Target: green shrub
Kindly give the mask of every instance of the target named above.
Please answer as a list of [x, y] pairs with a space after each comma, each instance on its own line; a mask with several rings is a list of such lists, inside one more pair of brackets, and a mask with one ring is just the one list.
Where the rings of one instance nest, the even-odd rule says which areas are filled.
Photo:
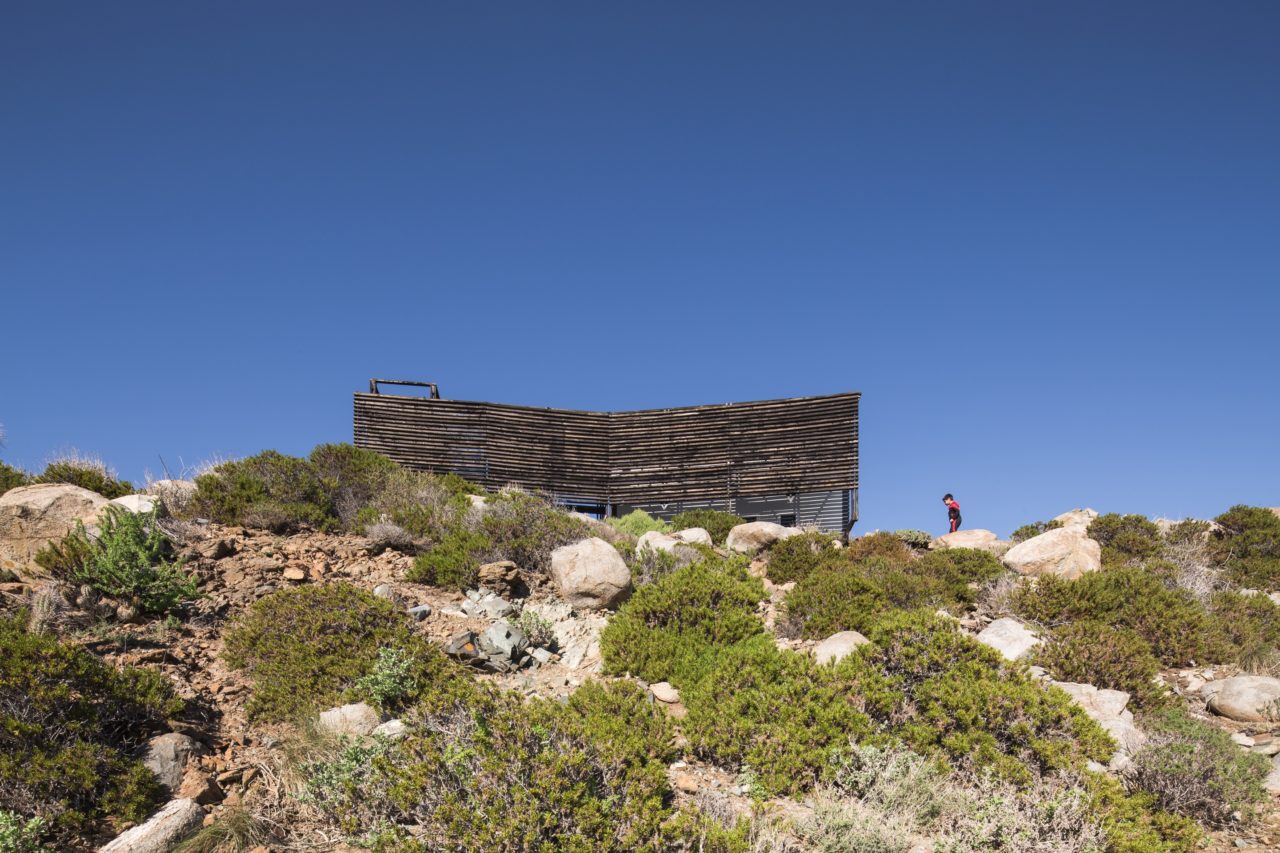
[[35, 557], [36, 562], [56, 577], [77, 584], [86, 584], [105, 595], [132, 603], [147, 613], [163, 613], [197, 597], [197, 580], [183, 572], [182, 561], [172, 562], [167, 558], [172, 545], [156, 523], [155, 513], [134, 513], [117, 506], [108, 506], [98, 522], [99, 533], [96, 539], [90, 538], [82, 524], [66, 538], [41, 550]]
[[309, 460], [285, 455], [272, 449], [244, 459], [222, 463], [207, 474], [196, 477], [197, 490], [188, 509], [189, 513], [224, 524], [244, 524], [284, 532], [306, 525], [322, 529], [331, 529], [337, 526], [337, 515], [331, 497]]
[[486, 554], [493, 550], [493, 542], [488, 536], [461, 528], [456, 528], [445, 535], [443, 539], [415, 558], [414, 564], [407, 574], [407, 579], [414, 582], [458, 590], [465, 590], [476, 586], [478, 568]]
[[354, 692], [370, 704], [381, 710], [386, 710], [397, 706], [417, 690], [415, 671], [419, 668], [418, 659], [401, 648], [392, 646], [379, 649], [377, 658], [371, 670], [354, 684]]
[[388, 480], [401, 470], [396, 463], [382, 454], [348, 444], [320, 444], [309, 453], [308, 461], [319, 481], [321, 491], [325, 494], [326, 514], [333, 512], [347, 530], [353, 528], [356, 516], [361, 509], [370, 506], [385, 487]]
[[251, 719], [285, 720], [341, 700], [344, 690], [373, 672], [382, 648], [399, 648], [414, 662], [408, 672], [396, 675], [397, 683], [408, 686], [402, 698], [405, 702], [428, 690], [437, 690], [457, 673], [438, 649], [411, 634], [407, 618], [393, 603], [345, 583], [310, 585], [282, 590], [260, 599], [225, 632], [224, 659], [231, 668], [245, 670], [255, 683], [248, 709]]
[[682, 693], [688, 712], [682, 727], [696, 753], [719, 764], [750, 768], [755, 778], [769, 795], [794, 793], [808, 789], [831, 769], [831, 757], [854, 739], [864, 739], [872, 733], [874, 724], [864, 709], [873, 696], [882, 703], [880, 715], [887, 715], [891, 703], [883, 685], [884, 678], [863, 664], [856, 654], [833, 666], [819, 664], [807, 655], [778, 650], [769, 638], [762, 636], [722, 649], [708, 675]]
[[551, 554], [556, 548], [579, 541], [591, 535], [589, 527], [581, 520], [537, 497], [519, 492], [503, 492], [490, 499], [480, 520], [479, 531], [493, 542], [493, 546], [485, 556], [485, 561], [511, 560], [524, 570], [543, 573], [548, 572]]
[[38, 816], [45, 819], [51, 836], [66, 841], [71, 836], [115, 830], [122, 821], [140, 821], [157, 801], [161, 792], [153, 774], [133, 757], [139, 744], [163, 729], [163, 721], [184, 710], [164, 676], [152, 670], [111, 668], [79, 647], [27, 631], [25, 612], [10, 618], [0, 617], [0, 802], [23, 822]]
[[1213, 549], [1219, 561], [1225, 565], [1232, 578], [1241, 586], [1270, 590], [1280, 588], [1280, 517], [1267, 509], [1238, 505], [1214, 519], [1221, 528], [1213, 534]]
[[1097, 572], [1091, 572], [1076, 580], [1066, 580], [1053, 576], [1040, 577], [1034, 587], [1025, 584], [1013, 595], [1013, 608], [1018, 615], [1051, 628], [1068, 622], [1095, 621], [1111, 626], [1132, 629], [1148, 642], [1157, 658], [1166, 666], [1187, 666], [1197, 662], [1222, 661], [1234, 656], [1229, 644], [1204, 606], [1185, 590], [1170, 588], [1158, 574], [1141, 567], [1109, 567]]
[[733, 825], [729, 826], [695, 806], [686, 804], [675, 812], [662, 828], [662, 837], [656, 849], [679, 853], [753, 853], [752, 843], [750, 822], [739, 817]]
[[27, 485], [31, 482], [30, 475], [21, 470], [0, 461], [0, 495], [14, 488]]
[[1160, 669], [1160, 664], [1143, 638], [1132, 630], [1090, 621], [1067, 623], [1054, 629], [1037, 652], [1037, 663], [1049, 671], [1057, 680], [1093, 684], [1099, 687], [1124, 691], [1131, 694], [1137, 706], [1145, 708], [1155, 707], [1169, 702], [1168, 693], [1153, 682]]
[[1088, 528], [1087, 535], [1102, 545], [1104, 564], [1125, 563], [1153, 558], [1159, 554], [1161, 549], [1161, 537], [1158, 527], [1144, 516], [1134, 514], [1124, 515], [1109, 513], [1100, 516], [1092, 521]]
[[1044, 690], [1022, 668], [1007, 668], [997, 652], [960, 633], [954, 621], [924, 611], [892, 614], [875, 625], [870, 636], [876, 648], [864, 647], [863, 656], [889, 678], [888, 685], [902, 697], [892, 713], [893, 733], [913, 748], [967, 765], [982, 767], [1009, 781], [1022, 783], [1051, 770], [1079, 768], [1089, 760], [1107, 761], [1114, 747], [1110, 737], [1060, 690]]
[[911, 574], [938, 579], [945, 587], [950, 606], [971, 604], [975, 599], [977, 590], [1006, 571], [1000, 560], [988, 552], [976, 549], [958, 548], [950, 548], [927, 553], [906, 566]]
[[1019, 543], [1035, 537], [1050, 530], [1062, 528], [1063, 524], [1061, 521], [1054, 520], [1049, 522], [1039, 521], [1033, 522], [1022, 526], [1013, 531], [1011, 538], [1014, 543]]
[[851, 561], [857, 561], [870, 557], [881, 557], [900, 562], [910, 559], [913, 555], [907, 545], [893, 533], [885, 532], [877, 532], [850, 540], [846, 547], [842, 549], [846, 558]]
[[655, 518], [643, 510], [637, 508], [624, 516], [606, 518], [607, 523], [619, 530], [632, 536], [639, 537], [645, 533], [653, 531], [667, 533], [673, 530], [672, 525], [660, 519]]
[[706, 561], [689, 565], [637, 590], [607, 624], [601, 635], [601, 651], [606, 671], [615, 674], [630, 673], [651, 682], [666, 680], [683, 689], [709, 669], [719, 651], [765, 631], [755, 611], [758, 603], [766, 596], [761, 581], [747, 574], [742, 559], [723, 563]]
[[1144, 717], [1140, 724], [1149, 739], [1127, 770], [1126, 775], [1130, 782], [1151, 795], [1161, 808], [1193, 818], [1211, 826], [1224, 827], [1233, 824], [1233, 814], [1239, 810], [1248, 820], [1267, 797], [1262, 785], [1270, 769], [1270, 759], [1255, 753], [1242, 751], [1224, 731], [1190, 717], [1180, 710], [1172, 709]]
[[412, 722], [411, 735], [399, 746], [397, 761], [374, 761], [377, 777], [343, 814], [355, 812], [363, 827], [381, 822], [416, 825], [415, 839], [396, 848], [414, 851], [445, 849], [463, 851], [514, 850], [652, 850], [670, 813], [671, 794], [666, 781], [666, 762], [671, 758], [669, 724], [635, 684], [622, 683], [605, 686], [583, 686], [566, 705], [538, 699], [524, 705], [511, 694], [490, 694], [466, 707], [443, 708]]
[[841, 550], [833, 547], [834, 536], [821, 533], [808, 532], [777, 541], [767, 551], [768, 566], [767, 573], [771, 582], [781, 584], [802, 579], [818, 569], [848, 562]]
[[893, 532], [895, 536], [908, 546], [917, 550], [922, 550], [927, 548], [933, 540], [934, 537], [929, 532], [916, 529], [902, 529]]
[[0, 853], [47, 853], [47, 848], [40, 842], [46, 831], [46, 825], [44, 819], [38, 816], [29, 818], [24, 818], [16, 813], [5, 809], [0, 809]]
[[682, 530], [692, 528], [701, 528], [706, 530], [715, 544], [723, 545], [733, 527], [746, 523], [745, 519], [732, 513], [709, 509], [697, 509], [683, 512], [676, 515], [670, 523], [673, 530]]
[[1280, 646], [1280, 608], [1266, 595], [1246, 595], [1236, 592], [1227, 591], [1215, 594], [1210, 601], [1210, 608], [1219, 630], [1227, 639], [1236, 652], [1236, 662], [1244, 665], [1267, 656]]
[[1202, 521], [1188, 518], [1171, 526], [1164, 535], [1165, 542], [1178, 543], [1207, 540], [1210, 534], [1211, 526], [1209, 522]]
[[78, 486], [111, 499], [134, 493], [134, 487], [130, 482], [119, 480], [114, 471], [99, 459], [72, 454], [68, 457], [50, 462], [41, 474], [32, 479], [32, 483], [63, 483]]
[[554, 648], [556, 644], [554, 625], [548, 620], [533, 610], [526, 609], [521, 612], [517, 621], [517, 626], [524, 635], [531, 645], [547, 648]]
[[1108, 851], [1115, 853], [1187, 853], [1200, 848], [1203, 834], [1196, 823], [1191, 819], [1159, 809], [1153, 796], [1143, 791], [1128, 793], [1119, 781], [1101, 773], [1089, 773], [1085, 777], [1093, 811], [1099, 817], [1106, 835]]

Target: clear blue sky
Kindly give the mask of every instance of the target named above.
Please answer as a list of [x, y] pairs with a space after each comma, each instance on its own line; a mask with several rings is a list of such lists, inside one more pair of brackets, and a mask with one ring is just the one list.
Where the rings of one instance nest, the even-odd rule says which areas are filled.
[[351, 439], [350, 398], [372, 375], [435, 380], [449, 397], [595, 409], [639, 408], [862, 390], [862, 529], [945, 526], [941, 493], [958, 495], [968, 524], [1000, 531], [1080, 505], [1165, 516], [1212, 515], [1237, 502], [1280, 506], [1280, 364], [1275, 351], [1280, 296], [1280, 4], [1273, 2], [594, 3], [224, 2], [5, 3], [0, 42], [0, 419], [9, 435], [1, 459], [33, 469], [69, 446], [100, 454], [133, 479], [179, 462]]

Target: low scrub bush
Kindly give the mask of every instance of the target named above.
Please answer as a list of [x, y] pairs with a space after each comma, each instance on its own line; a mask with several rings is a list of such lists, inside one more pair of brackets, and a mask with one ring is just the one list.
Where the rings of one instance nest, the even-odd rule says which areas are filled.
[[457, 528], [444, 535], [442, 539], [416, 558], [407, 575], [408, 581], [457, 590], [465, 590], [476, 586], [478, 568], [484, 558], [494, 547], [492, 540], [485, 534]]
[[5, 809], [0, 809], [0, 853], [48, 853], [48, 849], [41, 843], [46, 831], [45, 820], [39, 817], [24, 818], [16, 813]]
[[1213, 534], [1212, 546], [1217, 559], [1226, 566], [1228, 572], [1237, 585], [1265, 590], [1280, 590], [1280, 517], [1268, 509], [1238, 505], [1214, 519], [1220, 528]]
[[723, 545], [733, 527], [746, 523], [745, 519], [732, 513], [709, 509], [697, 509], [683, 512], [676, 515], [670, 523], [673, 530], [682, 530], [692, 528], [701, 528], [707, 531], [716, 545]]
[[1138, 707], [1153, 708], [1169, 702], [1168, 692], [1153, 682], [1161, 667], [1149, 645], [1139, 634], [1127, 628], [1110, 626], [1099, 622], [1083, 621], [1064, 625], [1054, 629], [1037, 652], [1036, 662], [1050, 672], [1057, 680], [1093, 684], [1101, 688], [1120, 690], [1129, 693]]
[[64, 483], [81, 487], [111, 499], [134, 493], [135, 489], [129, 481], [119, 480], [115, 472], [100, 459], [75, 453], [49, 462], [43, 472], [32, 479], [33, 483]]
[[252, 719], [287, 720], [320, 707], [338, 703], [346, 689], [360, 683], [368, 688], [375, 684], [379, 655], [389, 648], [400, 649], [397, 665], [409, 657], [411, 665], [399, 668], [382, 682], [397, 685], [395, 690], [382, 693], [383, 701], [398, 705], [417, 698], [426, 690], [439, 690], [457, 674], [438, 649], [412, 635], [406, 616], [391, 602], [344, 583], [325, 585], [310, 585], [282, 590], [258, 600], [225, 634], [224, 659], [234, 669], [244, 669], [253, 680], [254, 690], [247, 709]]
[[1210, 599], [1210, 607], [1219, 630], [1225, 635], [1229, 643], [1237, 652], [1236, 663], [1247, 666], [1252, 662], [1270, 655], [1280, 644], [1280, 608], [1266, 595], [1246, 595], [1235, 592], [1219, 592]]
[[9, 834], [31, 841], [33, 817], [45, 820], [50, 842], [115, 830], [122, 822], [143, 820], [161, 795], [153, 774], [133, 757], [140, 743], [164, 729], [163, 721], [180, 713], [184, 707], [162, 675], [152, 670], [111, 668], [81, 648], [27, 631], [25, 613], [11, 618], [0, 617], [0, 801], [9, 815]]
[[877, 532], [852, 539], [843, 550], [846, 557], [851, 561], [856, 561], [871, 557], [881, 557], [900, 562], [910, 559], [913, 555], [909, 547], [892, 532]]
[[1107, 850], [1116, 853], [1189, 853], [1200, 848], [1204, 836], [1199, 826], [1190, 818], [1160, 809], [1155, 798], [1151, 794], [1141, 791], [1129, 793], [1119, 781], [1107, 775], [1090, 773], [1085, 777], [1094, 813], [1100, 819], [1107, 841]]
[[651, 682], [667, 680], [682, 689], [697, 680], [714, 662], [717, 652], [764, 632], [763, 624], [756, 614], [756, 606], [766, 595], [761, 581], [747, 574], [743, 560], [726, 561], [704, 561], [687, 566], [635, 591], [601, 633], [601, 651], [606, 671], [615, 674], [630, 673]]
[[0, 495], [14, 488], [27, 485], [31, 482], [30, 477], [26, 472], [8, 465], [4, 462], [0, 462]]
[[99, 520], [99, 532], [96, 538], [90, 537], [81, 523], [68, 537], [43, 549], [35, 557], [36, 563], [58, 578], [76, 584], [86, 584], [104, 595], [131, 603], [148, 613], [163, 613], [197, 597], [197, 581], [183, 570], [181, 560], [170, 561], [171, 544], [159, 527], [155, 513], [133, 513], [118, 506], [108, 506]]
[[1162, 543], [1158, 527], [1144, 516], [1135, 514], [1125, 515], [1110, 513], [1100, 516], [1092, 521], [1088, 528], [1087, 535], [1102, 545], [1103, 561], [1107, 564], [1123, 564], [1153, 558], [1160, 554]]
[[1011, 538], [1014, 543], [1019, 543], [1035, 537], [1050, 530], [1062, 528], [1063, 523], [1056, 520], [1046, 522], [1044, 521], [1037, 521], [1021, 526], [1013, 531]]
[[337, 527], [337, 518], [332, 501], [320, 477], [308, 460], [269, 450], [251, 457], [222, 463], [208, 473], [196, 477], [197, 490], [188, 509], [189, 513], [224, 524], [244, 524], [284, 532], [306, 525], [324, 530]]
[[832, 753], [847, 746], [851, 739], [867, 738], [875, 728], [864, 708], [873, 695], [881, 701], [880, 716], [887, 714], [891, 703], [879, 674], [864, 665], [860, 657], [852, 655], [834, 666], [820, 665], [807, 655], [778, 650], [769, 638], [763, 636], [721, 650], [710, 673], [682, 694], [689, 711], [682, 728], [695, 752], [720, 764], [749, 768], [764, 792], [771, 795], [803, 792], [830, 770]]
[[922, 550], [927, 548], [933, 540], [934, 537], [929, 532], [916, 529], [903, 529], [894, 531], [894, 535], [905, 544], [910, 547], [917, 550]]
[[1006, 780], [1022, 784], [1048, 771], [1078, 768], [1089, 760], [1107, 761], [1115, 745], [1108, 736], [1059, 690], [1045, 690], [1021, 669], [1007, 668], [997, 652], [960, 633], [954, 621], [923, 611], [893, 614], [876, 625], [870, 636], [876, 647], [865, 647], [862, 656], [889, 678], [888, 687], [901, 696], [889, 718], [892, 732], [913, 748], [967, 766], [982, 767]]
[[357, 515], [361, 509], [372, 505], [377, 496], [385, 489], [388, 480], [398, 473], [400, 467], [389, 458], [377, 452], [347, 444], [321, 444], [312, 449], [307, 460], [319, 483], [326, 512], [335, 515], [344, 529], [353, 529]]
[[1237, 811], [1250, 818], [1267, 796], [1261, 784], [1270, 770], [1270, 760], [1258, 754], [1242, 751], [1224, 731], [1172, 709], [1144, 717], [1140, 724], [1149, 739], [1126, 770], [1126, 778], [1131, 785], [1151, 795], [1161, 809], [1189, 817], [1215, 827], [1230, 826]]
[[1149, 643], [1155, 656], [1166, 666], [1184, 666], [1233, 658], [1234, 652], [1203, 604], [1185, 590], [1171, 587], [1160, 574], [1141, 567], [1110, 567], [1070, 581], [1052, 576], [1041, 577], [1034, 586], [1023, 585], [1013, 597], [1013, 608], [1018, 615], [1051, 628], [1070, 622], [1095, 621], [1109, 626], [1131, 629]]
[[374, 707], [385, 710], [399, 706], [409, 696], [415, 693], [418, 687], [416, 672], [419, 668], [419, 661], [410, 653], [401, 648], [392, 646], [379, 649], [377, 658], [369, 672], [354, 683], [354, 692]]
[[821, 568], [847, 564], [848, 560], [839, 549], [833, 547], [836, 537], [829, 534], [808, 532], [777, 541], [767, 551], [767, 573], [771, 582], [778, 584], [801, 580]]
[[607, 518], [606, 522], [615, 528], [634, 537], [638, 537], [648, 532], [658, 532], [669, 533], [674, 529], [671, 524], [655, 517], [640, 509], [636, 509], [624, 516]]
[[492, 547], [485, 555], [485, 561], [510, 560], [526, 571], [545, 573], [549, 570], [551, 554], [556, 548], [579, 541], [591, 535], [587, 523], [535, 496], [519, 492], [503, 492], [490, 499], [481, 517], [478, 531], [492, 541]]

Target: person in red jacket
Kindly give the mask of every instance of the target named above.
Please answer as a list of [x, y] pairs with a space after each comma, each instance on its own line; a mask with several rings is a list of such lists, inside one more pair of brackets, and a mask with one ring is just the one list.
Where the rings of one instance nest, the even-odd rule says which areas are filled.
[[948, 509], [948, 517], [950, 525], [950, 532], [955, 533], [960, 527], [961, 521], [960, 506], [959, 504], [949, 492], [942, 498]]

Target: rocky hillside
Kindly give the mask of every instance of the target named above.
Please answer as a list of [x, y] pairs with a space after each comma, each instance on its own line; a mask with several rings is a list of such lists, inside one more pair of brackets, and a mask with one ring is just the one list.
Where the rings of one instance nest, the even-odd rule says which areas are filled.
[[160, 481], [139, 492], [82, 459], [34, 477], [8, 468], [0, 501], [0, 852], [223, 850], [1179, 851], [1272, 848], [1280, 839], [1274, 796], [1280, 777], [1280, 513], [1236, 506], [1212, 521], [1172, 522], [1078, 510], [1021, 528], [1010, 542], [978, 529], [932, 539], [913, 530], [850, 540], [702, 511], [668, 525], [639, 514], [609, 524], [569, 514], [518, 490], [489, 494], [462, 480], [403, 471], [380, 456], [343, 445], [321, 445], [306, 459], [271, 453], [221, 465], [193, 481]]

